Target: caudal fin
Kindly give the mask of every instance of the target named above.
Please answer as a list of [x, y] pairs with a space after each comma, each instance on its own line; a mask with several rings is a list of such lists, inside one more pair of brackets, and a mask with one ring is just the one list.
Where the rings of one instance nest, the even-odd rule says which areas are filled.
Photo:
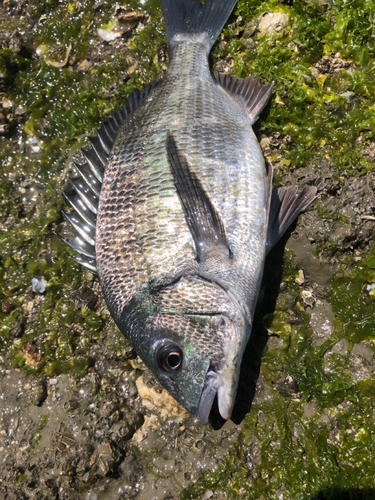
[[213, 45], [238, 0], [207, 0], [203, 3], [199, 0], [162, 0], [163, 11], [166, 25], [167, 39], [169, 45], [171, 45], [173, 39], [176, 35], [185, 34], [196, 34], [207, 33], [211, 41], [211, 45]]

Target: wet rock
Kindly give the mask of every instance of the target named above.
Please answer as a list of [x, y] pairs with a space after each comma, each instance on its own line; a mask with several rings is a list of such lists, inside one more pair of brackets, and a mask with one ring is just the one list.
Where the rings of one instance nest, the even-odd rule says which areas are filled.
[[323, 286], [316, 283], [313, 283], [312, 286], [313, 291], [316, 297], [320, 299], [325, 299], [327, 296], [328, 292], [327, 288]]
[[264, 12], [258, 21], [258, 29], [262, 36], [269, 35], [272, 33], [276, 33], [281, 34], [289, 22], [289, 16], [282, 12]]
[[9, 134], [10, 130], [10, 125], [6, 123], [2, 123], [4, 124], [0, 124], [0, 136], [3, 136]]
[[17, 318], [16, 323], [16, 325], [9, 331], [10, 340], [15, 340], [21, 338], [24, 332], [24, 325], [19, 318]]
[[366, 362], [371, 363], [373, 362], [373, 354], [372, 350], [370, 346], [363, 343], [358, 343], [353, 346], [353, 348], [351, 354], [354, 356], [358, 356], [363, 358]]
[[347, 355], [349, 347], [349, 342], [345, 339], [341, 339], [340, 341], [335, 344], [332, 348], [331, 352], [334, 353], [341, 354], [339, 355], [345, 356]]
[[114, 472], [117, 464], [119, 463], [121, 456], [117, 449], [113, 445], [110, 441], [105, 441], [100, 443], [91, 458], [90, 466], [96, 467], [98, 474], [102, 476], [106, 476]]
[[305, 279], [303, 270], [299, 270], [299, 272], [298, 276], [295, 280], [296, 283], [301, 286], [305, 283]]
[[15, 115], [18, 116], [22, 116], [26, 114], [27, 112], [27, 108], [26, 108], [22, 106], [18, 106], [15, 110]]
[[276, 387], [278, 391], [282, 396], [287, 397], [293, 397], [295, 398], [299, 396], [299, 387], [297, 381], [290, 375], [286, 374], [276, 383]]
[[147, 408], [151, 410], [157, 409], [163, 417], [172, 417], [182, 420], [189, 417], [189, 413], [177, 403], [175, 399], [155, 380], [155, 385], [151, 384], [150, 381], [145, 383], [143, 376], [142, 376], [137, 379], [136, 384], [139, 395], [142, 400], [142, 404]]
[[137, 461], [133, 455], [129, 455], [125, 457], [125, 458], [120, 464], [118, 468], [118, 472], [120, 476], [128, 479], [135, 478], [139, 469], [139, 467]]
[[122, 408], [122, 421], [118, 431], [119, 435], [122, 439], [122, 443], [131, 439], [137, 430], [141, 428], [144, 423], [144, 415], [139, 412], [134, 412], [126, 408]]
[[357, 382], [361, 380], [370, 379], [373, 375], [375, 373], [374, 358], [373, 352], [369, 342], [361, 342], [354, 345], [349, 358], [350, 364], [349, 372], [353, 380]]
[[317, 411], [317, 407], [315, 403], [307, 403], [307, 402], [303, 404], [303, 416], [306, 418], [311, 418], [315, 415]]
[[98, 496], [97, 493], [92, 490], [90, 490], [87, 494], [85, 498], [85, 500], [98, 500]]
[[26, 364], [33, 368], [37, 367], [41, 359], [41, 356], [38, 351], [38, 347], [35, 344], [31, 343], [27, 343], [24, 349], [21, 351], [25, 358], [25, 360]]
[[4, 314], [8, 314], [12, 311], [14, 307], [13, 306], [10, 302], [6, 301], [3, 301], [1, 304], [1, 310]]
[[84, 72], [89, 70], [91, 66], [91, 63], [86, 59], [85, 59], [78, 64], [77, 69], [79, 71], [84, 71]]
[[317, 346], [321, 345], [330, 338], [334, 330], [333, 323], [334, 325], [334, 315], [331, 306], [328, 302], [324, 302], [321, 306], [312, 312], [310, 318], [310, 325], [313, 329], [312, 342], [313, 346]]
[[308, 290], [304, 290], [301, 292], [301, 296], [303, 301], [304, 306], [307, 307], [313, 308], [316, 302], [316, 299], [312, 291]]
[[158, 426], [158, 420], [156, 416], [154, 415], [149, 416], [145, 415], [143, 424], [134, 434], [132, 438], [132, 441], [139, 444], [146, 441], [149, 435], [153, 433], [157, 430]]
[[283, 346], [283, 340], [279, 337], [275, 335], [271, 335], [268, 340], [267, 345], [268, 350], [279, 349], [281, 349]]
[[138, 24], [146, 19], [146, 17], [144, 13], [140, 12], [128, 12], [124, 13], [120, 12], [120, 14], [117, 10], [116, 14], [120, 24], [121, 25], [126, 28], [130, 29], [130, 30], [135, 28]]
[[353, 67], [352, 62], [341, 59], [337, 54], [332, 54], [324, 57], [313, 66], [318, 69], [321, 74], [331, 74], [336, 73], [343, 69], [348, 69]]
[[43, 379], [44, 380], [37, 381], [32, 388], [32, 398], [31, 400], [33, 405], [37, 406], [41, 406], [43, 404], [47, 397], [47, 385], [45, 380]]
[[98, 301], [98, 297], [92, 289], [86, 286], [76, 292], [75, 297], [75, 305], [76, 309], [83, 308], [83, 309], [94, 310], [96, 305]]

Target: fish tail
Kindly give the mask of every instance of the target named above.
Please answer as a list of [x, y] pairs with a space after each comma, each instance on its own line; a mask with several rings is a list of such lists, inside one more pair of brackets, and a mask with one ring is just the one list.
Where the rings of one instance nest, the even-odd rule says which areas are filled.
[[205, 33], [208, 34], [212, 47], [235, 5], [238, 0], [207, 0], [203, 3], [199, 0], [162, 0], [163, 11], [165, 19], [168, 45], [172, 45], [173, 38], [177, 35], [189, 34], [194, 35]]

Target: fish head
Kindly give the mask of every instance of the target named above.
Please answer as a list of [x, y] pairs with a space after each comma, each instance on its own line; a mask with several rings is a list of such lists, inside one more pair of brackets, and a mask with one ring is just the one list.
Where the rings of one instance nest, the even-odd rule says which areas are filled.
[[[143, 317], [142, 323], [133, 328], [133, 335], [129, 335], [129, 327], [126, 334], [140, 356], [159, 381], [180, 404], [203, 423], [207, 423], [215, 397], [217, 397], [219, 412], [224, 419], [229, 419], [232, 413], [237, 389], [242, 358], [250, 333], [249, 325], [244, 316], [223, 290], [210, 284], [205, 284], [210, 294], [195, 294], [196, 310], [192, 311], [194, 299], [190, 284], [181, 283], [172, 290], [168, 290], [163, 299], [158, 298], [158, 308], [150, 307], [137, 317]], [[202, 292], [201, 286], [197, 291]], [[130, 315], [126, 314], [127, 321]]]

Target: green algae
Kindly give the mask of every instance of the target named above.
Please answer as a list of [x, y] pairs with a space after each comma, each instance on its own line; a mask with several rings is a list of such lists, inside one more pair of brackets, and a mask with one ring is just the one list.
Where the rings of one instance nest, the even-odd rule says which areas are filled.
[[[0, 313], [1, 330], [0, 351], [9, 352], [15, 366], [23, 366], [34, 373], [52, 375], [64, 372], [82, 375], [94, 361], [84, 356], [90, 344], [97, 339], [105, 324], [105, 315], [74, 310], [74, 293], [86, 282], [81, 268], [68, 259], [69, 252], [55, 235], [58, 225], [62, 222], [61, 211], [63, 204], [61, 194], [64, 178], [61, 173], [67, 163], [71, 148], [77, 149], [87, 135], [94, 132], [105, 118], [119, 106], [135, 87], [140, 87], [152, 81], [161, 71], [154, 62], [165, 43], [165, 37], [160, 19], [160, 9], [153, 7], [153, 11], [159, 12], [157, 20], [138, 35], [131, 45], [137, 54], [137, 71], [133, 79], [125, 83], [128, 67], [128, 54], [118, 53], [87, 73], [71, 71], [70, 67], [54, 68], [44, 56], [37, 60], [29, 59], [8, 48], [0, 49], [0, 70], [7, 82], [8, 97], [27, 110], [27, 122], [17, 130], [15, 138], [1, 138], [2, 181], [0, 185], [1, 222], [6, 222], [0, 240], [0, 300], [11, 300], [13, 309], [10, 314]], [[31, 16], [43, 16], [43, 21], [34, 27], [35, 46], [72, 46], [71, 58], [85, 58], [89, 45], [89, 28], [99, 26], [113, 14], [114, 8], [112, 1], [101, 3], [100, 9], [94, 9], [94, 1], [81, 2], [77, 8], [66, 2], [33, 2], [30, 7]], [[44, 276], [47, 281], [47, 290], [32, 321], [26, 321], [23, 305], [29, 297], [31, 279], [35, 276]], [[29, 181], [36, 181], [40, 189], [39, 197], [29, 210], [21, 203], [20, 184]], [[36, 347], [41, 360], [37, 366], [29, 366], [24, 355], [25, 349], [30, 343]], [[37, 138], [40, 151], [36, 153], [19, 150], [18, 142]], [[13, 343], [12, 332], [18, 324], [25, 330], [19, 343]], [[85, 333], [78, 341], [74, 331], [74, 325], [83, 326]], [[124, 2], [125, 6], [140, 10], [140, 2]], [[113, 98], [113, 87], [118, 91]]]
[[337, 323], [335, 330], [338, 334], [350, 339], [352, 343], [368, 340], [375, 341], [375, 297], [368, 290], [368, 286], [375, 283], [375, 252], [373, 249], [368, 256], [362, 258], [360, 262], [349, 261], [342, 263], [339, 270], [336, 274], [331, 287], [329, 298], [334, 310]]
[[348, 223], [350, 222], [349, 218], [342, 214], [338, 212], [332, 214], [327, 211], [325, 211], [320, 203], [316, 202], [315, 201], [315, 205], [317, 209], [318, 216], [325, 219], [326, 220], [334, 221], [342, 223]]
[[[0, 71], [7, 79], [8, 97], [27, 110], [27, 119], [12, 138], [1, 138], [0, 222], [5, 226], [0, 238], [0, 300], [10, 301], [14, 309], [9, 313], [0, 313], [0, 350], [11, 357], [14, 364], [35, 374], [51, 376], [67, 372], [81, 377], [94, 362], [88, 355], [89, 346], [98, 341], [109, 323], [107, 315], [75, 308], [74, 293], [88, 281], [80, 267], [68, 259], [69, 252], [54, 234], [61, 222], [62, 199], [60, 193], [66, 177], [64, 173], [71, 151], [77, 149], [136, 87], [140, 88], [161, 76], [166, 66], [166, 45], [163, 20], [158, 2], [122, 2], [124, 6], [153, 13], [150, 22], [129, 41], [129, 52], [105, 57], [99, 66], [84, 72], [72, 71], [71, 66], [55, 68], [47, 60], [62, 60], [68, 47], [72, 46], [69, 56], [73, 61], [87, 58], [93, 30], [109, 22], [114, 12], [113, 1], [103, 1], [97, 9], [93, 0], [76, 3], [51, 1], [30, 3], [30, 13], [33, 19], [45, 17], [33, 30], [34, 48], [45, 45], [45, 57], [32, 59], [8, 48], [0, 49]], [[355, 343], [374, 340], [375, 300], [366, 287], [375, 283], [375, 256], [374, 251], [359, 262], [349, 261], [342, 264], [331, 285], [328, 299], [335, 314], [333, 335], [320, 346], [313, 346], [308, 314], [303, 309], [291, 256], [287, 254], [283, 279], [288, 288], [280, 294], [269, 328], [283, 342], [280, 348], [266, 349], [262, 361], [262, 374], [275, 391], [273, 401], [254, 404], [245, 422], [239, 440], [229, 451], [218, 470], [203, 472], [198, 482], [182, 491], [181, 498], [201, 498], [209, 490], [221, 491], [220, 498], [272, 498], [308, 499], [324, 490], [340, 488], [374, 487], [374, 405], [375, 383], [373, 377], [355, 382], [350, 374], [350, 351]], [[328, 160], [335, 175], [360, 176], [375, 168], [362, 152], [375, 136], [374, 22], [375, 8], [372, 1], [312, 0], [308, 2], [295, 0], [291, 7], [275, 1], [240, 0], [235, 11], [242, 21], [227, 25], [214, 49], [214, 61], [233, 61], [232, 72], [238, 76], [259, 75], [264, 83], [275, 81], [275, 95], [267, 116], [257, 124], [257, 133], [269, 135], [277, 132], [291, 139], [280, 153], [283, 160], [280, 170]], [[284, 32], [263, 36], [254, 31], [254, 44], [250, 44], [244, 35], [255, 19], [266, 11], [283, 12], [290, 17]], [[48, 288], [31, 320], [26, 320], [24, 305], [29, 301], [31, 278], [44, 275]], [[43, 188], [37, 203], [28, 208], [21, 203], [20, 184], [32, 178]], [[293, 399], [278, 392], [275, 382], [286, 372], [298, 381], [299, 397]], [[322, 58], [337, 55], [346, 63], [325, 73], [316, 73], [312, 69]], [[329, 371], [325, 370], [326, 354], [342, 339], [349, 340], [348, 356], [331, 355]], [[41, 142], [39, 154], [19, 149], [19, 141], [35, 137]], [[34, 367], [26, 363], [25, 351], [30, 344], [36, 348], [41, 361]], [[11, 333], [18, 324], [23, 328], [19, 343], [14, 342]], [[118, 354], [125, 351], [127, 344], [121, 337], [113, 348]], [[260, 463], [252, 463], [252, 448], [260, 448]], [[299, 321], [296, 325], [288, 323], [289, 309]], [[306, 404], [314, 407], [313, 415], [305, 416]], [[338, 436], [332, 435], [333, 420], [339, 430]], [[18, 28], [8, 21], [5, 30]], [[345, 222], [337, 215], [334, 220]]]
[[14, 480], [15, 484], [22, 484], [26, 483], [29, 479], [28, 475], [24, 473], [18, 473], [15, 478]]
[[36, 424], [34, 433], [30, 441], [30, 447], [33, 448], [35, 447], [37, 443], [41, 440], [42, 436], [42, 431], [46, 426], [50, 417], [47, 415], [41, 415], [39, 418], [38, 422]]
[[[221, 44], [216, 47], [214, 54], [216, 61], [224, 57], [233, 59], [233, 72], [241, 78], [251, 74], [259, 75], [264, 82], [275, 81], [275, 100], [278, 105], [271, 106], [269, 117], [258, 126], [260, 131], [277, 131], [292, 138], [284, 156], [294, 165], [301, 166], [311, 161], [318, 163], [324, 158], [329, 159], [338, 171], [351, 175], [359, 175], [373, 169], [373, 163], [361, 156], [362, 147], [356, 143], [360, 133], [364, 139], [374, 138], [375, 120], [373, 97], [375, 91], [374, 80], [374, 54], [375, 46], [373, 36], [374, 2], [360, 2], [361, 8], [354, 2], [294, 2], [293, 7], [283, 6], [276, 1], [260, 2], [239, 1], [235, 12], [242, 17], [241, 26], [230, 26], [223, 31]], [[257, 44], [247, 49], [246, 41], [241, 35], [252, 20], [266, 11], [283, 12], [289, 16], [289, 22], [282, 34], [273, 33], [267, 36], [261, 36], [255, 32], [253, 36]], [[337, 54], [349, 63], [348, 68], [343, 67], [321, 76], [314, 76], [313, 67], [322, 57]]]
[[[223, 460], [219, 469], [214, 471], [204, 471], [196, 484], [182, 491], [181, 499], [199, 499], [208, 491], [218, 492], [221, 498], [273, 499], [280, 498], [280, 493], [287, 499], [307, 500], [322, 492], [341, 487], [345, 491], [350, 492], [350, 498], [362, 498], [359, 488], [373, 488], [375, 484], [373, 458], [375, 450], [375, 400], [375, 377], [355, 382], [348, 374], [350, 351], [347, 356], [330, 357], [329, 371], [325, 367], [325, 355], [344, 337], [352, 347], [357, 342], [374, 338], [374, 314], [375, 300], [370, 308], [364, 296], [358, 305], [347, 306], [353, 303], [353, 297], [369, 279], [374, 279], [374, 252], [362, 262], [361, 269], [355, 269], [343, 278], [341, 270], [336, 276], [332, 284], [329, 298], [335, 314], [336, 322], [332, 336], [321, 345], [315, 347], [311, 340], [312, 331], [309, 325], [309, 316], [300, 306], [301, 300], [299, 286], [295, 283], [296, 271], [292, 264], [293, 255], [286, 253], [283, 281], [287, 286], [279, 295], [272, 321], [268, 324], [269, 332], [282, 339], [282, 347], [266, 349], [262, 358], [262, 373], [269, 385], [275, 389], [271, 400], [253, 404], [251, 412], [247, 417], [238, 440]], [[298, 395], [292, 398], [277, 389], [276, 382], [284, 372], [298, 382]], [[299, 321], [292, 325], [285, 320], [285, 309], [290, 310]], [[259, 449], [260, 458], [256, 464], [251, 461], [253, 449]], [[343, 298], [339, 295], [348, 291], [348, 287], [352, 293]], [[364, 328], [357, 328], [360, 322]]]

